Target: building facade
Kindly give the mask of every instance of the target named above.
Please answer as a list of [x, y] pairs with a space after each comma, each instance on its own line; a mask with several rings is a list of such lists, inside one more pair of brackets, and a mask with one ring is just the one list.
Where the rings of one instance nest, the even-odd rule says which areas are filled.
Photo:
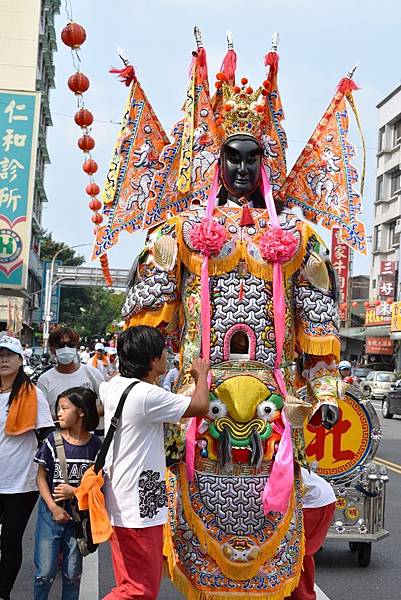
[[[374, 226], [370, 291], [370, 300], [373, 301], [388, 296], [391, 292], [393, 299], [397, 298], [400, 279], [398, 266], [400, 262], [401, 172], [401, 85], [399, 85], [377, 105], [379, 126], [377, 157], [376, 194], [374, 205]], [[393, 286], [384, 286], [390, 282], [385, 279], [383, 284], [383, 266], [385, 262], [394, 264], [395, 276]]]
[[[47, 199], [44, 187], [44, 168], [50, 161], [46, 143], [46, 130], [52, 123], [49, 102], [50, 89], [54, 87], [53, 53], [57, 50], [54, 17], [59, 12], [60, 0], [15, 0], [11, 3], [6, 0], [0, 0], [0, 21], [2, 25], [2, 33], [0, 37], [0, 114], [4, 122], [0, 135], [0, 321], [0, 330], [10, 329], [29, 342], [31, 338], [32, 314], [38, 304], [38, 293], [42, 286], [42, 271], [39, 256], [40, 239], [42, 234], [42, 208]], [[30, 144], [24, 160], [17, 152]], [[23, 221], [24, 232], [18, 229]], [[21, 269], [21, 278], [16, 276]]]

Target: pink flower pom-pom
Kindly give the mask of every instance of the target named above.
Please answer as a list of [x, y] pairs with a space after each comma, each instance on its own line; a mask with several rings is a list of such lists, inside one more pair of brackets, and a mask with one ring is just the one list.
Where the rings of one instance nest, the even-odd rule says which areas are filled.
[[199, 251], [204, 256], [218, 255], [222, 248], [227, 238], [227, 233], [223, 226], [212, 218], [205, 217], [189, 231], [189, 236], [190, 240], [194, 249]]
[[259, 248], [263, 259], [269, 262], [276, 262], [283, 263], [289, 261], [295, 254], [298, 244], [296, 237], [290, 232], [277, 227], [272, 227], [266, 231], [259, 241]]

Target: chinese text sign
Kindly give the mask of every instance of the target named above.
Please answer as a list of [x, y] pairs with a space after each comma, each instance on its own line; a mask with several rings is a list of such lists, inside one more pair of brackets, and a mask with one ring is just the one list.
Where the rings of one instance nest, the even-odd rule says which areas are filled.
[[39, 93], [23, 93], [0, 90], [0, 286], [17, 289], [26, 288], [27, 281], [31, 233], [32, 210], [37, 140], [37, 130], [39, 99]]

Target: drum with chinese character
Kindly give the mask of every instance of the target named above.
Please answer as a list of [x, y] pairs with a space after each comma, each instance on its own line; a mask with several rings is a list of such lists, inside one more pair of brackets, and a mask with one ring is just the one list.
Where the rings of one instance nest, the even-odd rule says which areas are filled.
[[304, 429], [307, 457], [313, 468], [333, 486], [337, 498], [335, 515], [326, 539], [342, 539], [348, 542], [351, 552], [356, 554], [359, 566], [369, 566], [371, 554], [371, 544], [384, 538], [389, 534], [384, 528], [384, 521], [386, 486], [388, 479], [386, 468], [381, 464], [373, 462], [382, 435], [377, 414], [372, 404], [361, 395], [358, 387], [351, 386], [339, 404], [340, 413], [338, 422], [330, 431], [321, 427], [315, 428], [306, 423]]
[[306, 424], [304, 431], [307, 457], [309, 462], [318, 464], [317, 473], [337, 484], [344, 482], [348, 482], [359, 475], [364, 464], [372, 461], [375, 455], [382, 435], [377, 415], [371, 403], [367, 400], [359, 400], [360, 396], [358, 388], [351, 387], [343, 399], [339, 401], [339, 419], [337, 423], [331, 430], [327, 430], [322, 427], [316, 427]]

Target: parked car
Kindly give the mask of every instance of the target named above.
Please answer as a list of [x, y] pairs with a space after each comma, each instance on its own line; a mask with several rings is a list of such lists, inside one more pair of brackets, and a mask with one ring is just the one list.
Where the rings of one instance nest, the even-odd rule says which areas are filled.
[[355, 367], [352, 371], [352, 375], [362, 381], [366, 380], [367, 377], [370, 372], [372, 372], [372, 369], [368, 368], [360, 367]]
[[391, 372], [381, 371], [371, 371], [361, 385], [362, 391], [372, 399], [376, 399], [383, 400], [384, 398], [390, 390], [391, 385], [396, 382], [396, 377], [395, 373]]
[[391, 419], [394, 414], [401, 414], [401, 380], [397, 380], [391, 387], [389, 391], [385, 397], [382, 402], [382, 413], [383, 417], [387, 419]]

